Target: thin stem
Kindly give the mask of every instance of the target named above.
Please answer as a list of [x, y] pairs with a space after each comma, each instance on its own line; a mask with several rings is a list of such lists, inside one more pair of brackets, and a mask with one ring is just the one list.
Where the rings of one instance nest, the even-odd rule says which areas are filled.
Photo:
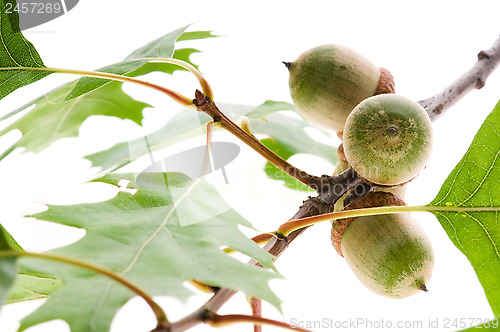
[[[252, 313], [252, 317], [262, 317], [262, 300], [258, 298], [252, 298], [247, 298], [248, 301], [250, 305]], [[262, 332], [262, 325], [257, 323], [254, 323], [254, 332]]]
[[279, 327], [290, 330], [294, 331], [307, 332], [311, 332], [310, 330], [304, 329], [297, 326], [286, 323], [260, 317], [251, 316], [245, 315], [237, 315], [239, 314], [231, 315], [220, 315], [212, 313], [213, 314], [208, 315], [208, 320], [204, 321], [214, 327], [221, 327], [226, 326], [231, 324], [242, 323], [249, 323], [267, 325]]
[[[263, 244], [268, 242], [271, 238], [277, 236], [273, 233], [262, 233], [264, 234], [260, 234], [252, 238], [253, 241], [258, 244]], [[227, 253], [231, 253], [235, 252], [235, 250], [231, 248], [227, 247], [229, 248], [224, 248], [223, 251]]]
[[165, 63], [174, 64], [184, 68], [191, 72], [195, 76], [199, 82], [204, 94], [212, 100], [213, 100], [213, 91], [210, 85], [198, 69], [189, 63], [182, 60], [177, 59], [173, 58], [143, 58], [137, 60], [146, 60], [150, 63]]
[[410, 212], [431, 212], [435, 211], [464, 213], [469, 212], [496, 212], [500, 211], [500, 207], [467, 207], [445, 206], [430, 206], [426, 205], [416, 206], [408, 206], [391, 206], [367, 208], [340, 211], [299, 219], [289, 221], [281, 225], [276, 233], [278, 236], [286, 238], [291, 232], [323, 221], [357, 217], [374, 215], [387, 214]]
[[199, 282], [195, 280], [190, 280], [189, 283], [196, 288], [201, 291], [207, 293], [213, 293], [218, 289], [216, 288], [203, 283]]
[[89, 77], [93, 77], [105, 79], [136, 84], [148, 87], [164, 93], [178, 103], [184, 106], [193, 106], [193, 101], [190, 99], [174, 91], [156, 84], [141, 80], [136, 78], [120, 75], [102, 72], [79, 70], [58, 68], [46, 67], [2, 67], [0, 71], [18, 70], [33, 71], [44, 71], [49, 72], [71, 74]]
[[212, 138], [214, 123], [215, 122], [211, 121], [207, 123], [206, 144], [205, 152], [199, 177], [203, 176], [208, 173], [207, 172], [208, 166], [211, 159], [211, 146]]
[[[441, 92], [432, 97], [419, 102], [426, 110], [433, 120], [446, 109], [468, 92], [474, 88], [479, 88], [498, 63], [497, 57], [500, 52], [500, 39], [495, 42], [492, 48], [486, 51], [480, 52], [479, 61], [471, 71], [481, 71], [480, 66], [485, 68], [481, 79], [475, 79], [470, 75], [464, 75]], [[215, 295], [196, 311], [177, 322], [172, 323], [172, 331], [183, 331], [200, 323], [200, 319], [207, 310], [215, 312], [237, 292], [224, 288], [220, 288]], [[338, 198], [337, 195], [325, 193], [322, 186], [314, 189], [321, 188], [319, 197], [308, 198], [291, 220], [295, 220], [327, 213]], [[263, 248], [274, 256], [275, 260], [284, 252], [291, 242], [306, 230], [308, 226], [304, 226], [289, 233], [286, 238], [273, 237]], [[222, 119], [222, 113], [210, 100], [206, 100], [200, 91], [196, 96], [195, 103], [199, 111], [204, 112], [214, 119]], [[332, 177], [331, 187], [343, 183], [348, 190], [359, 183], [355, 178], [346, 177], [342, 179]], [[448, 90], [456, 85], [460, 86], [464, 85], [470, 88], [455, 91], [456, 95], [446, 94]], [[426, 206], [424, 211], [451, 211], [442, 207], [430, 207]], [[245, 136], [231, 132], [248, 144]], [[467, 208], [461, 208], [454, 211], [465, 213]], [[499, 208], [490, 208], [486, 211], [499, 211]], [[278, 160], [282, 170], [285, 164]], [[266, 153], [259, 153], [267, 158]], [[249, 264], [257, 264], [253, 260]], [[473, 211], [480, 211], [477, 207]], [[327, 220], [333, 219], [330, 215]], [[447, 101], [448, 97], [452, 102]]]
[[162, 308], [157, 304], [149, 294], [138, 286], [122, 276], [110, 270], [94, 264], [73, 258], [51, 254], [45, 253], [35, 253], [23, 251], [17, 251], [11, 250], [9, 251], [0, 251], [0, 258], [11, 257], [22, 257], [20, 256], [56, 261], [81, 267], [106, 276], [121, 284], [139, 296], [143, 298], [153, 311], [156, 317], [159, 326], [163, 326], [169, 323], [166, 315]]
[[221, 127], [225, 129], [238, 138], [281, 170], [308, 186], [316, 190], [320, 189], [322, 182], [321, 177], [313, 176], [299, 169], [292, 165], [272, 151], [253, 135], [244, 130], [230, 119], [222, 112], [219, 109], [213, 101], [202, 93], [198, 89], [195, 93], [196, 97], [194, 101], [198, 111], [205, 113], [211, 117], [214, 121], [219, 123]]

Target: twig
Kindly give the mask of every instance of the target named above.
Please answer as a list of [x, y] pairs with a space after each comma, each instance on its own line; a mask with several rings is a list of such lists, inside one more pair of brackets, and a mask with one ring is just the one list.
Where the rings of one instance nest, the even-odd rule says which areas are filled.
[[419, 101], [419, 104], [423, 106], [428, 113], [432, 121], [434, 121], [453, 105], [469, 92], [475, 89], [481, 89], [485, 84], [488, 77], [500, 63], [500, 37], [495, 42], [489, 49], [479, 52], [478, 56], [478, 60], [470, 70], [466, 72], [450, 85], [432, 97]]
[[[333, 204], [351, 188], [362, 182], [351, 168], [336, 176], [328, 177], [324, 176], [320, 187], [322, 192], [318, 197], [311, 197], [305, 201], [298, 211], [290, 220], [295, 220], [327, 213], [331, 212], [333, 208]], [[200, 323], [200, 320], [206, 312], [217, 312], [223, 304], [229, 300], [237, 292], [229, 289], [222, 288], [203, 306], [192, 314], [177, 322], [172, 323], [170, 327], [170, 332], [175, 332], [184, 331]], [[308, 228], [304, 227], [290, 233], [286, 238], [272, 237], [270, 241], [263, 248], [273, 255], [275, 260], [279, 257], [294, 240]], [[257, 261], [253, 260], [248, 264], [258, 265]]]
[[214, 102], [200, 91], [196, 89], [194, 103], [198, 111], [205, 113], [211, 117], [214, 122], [218, 122], [222, 127], [244, 142], [281, 170], [308, 186], [316, 190], [321, 187], [321, 177], [313, 176], [295, 167], [269, 149], [254, 136], [250, 134], [237, 125], [222, 112], [219, 109]]
[[[433, 121], [456, 102], [473, 89], [479, 89], [483, 87], [487, 78], [500, 62], [500, 37], [489, 50], [479, 52], [477, 63], [467, 72], [445, 89], [434, 96], [419, 102], [426, 110]], [[337, 176], [332, 177], [328, 176], [316, 177], [309, 182], [316, 186], [319, 196], [306, 200], [299, 210], [290, 220], [294, 220], [331, 212], [334, 203], [345, 193], [350, 189], [358, 185], [368, 191], [371, 190], [371, 186], [364, 184], [350, 168]], [[213, 102], [207, 99], [199, 90], [196, 96], [195, 104], [198, 110], [206, 113], [215, 120], [223, 122], [229, 121], [224, 127], [247, 143], [251, 141], [256, 147], [252, 146], [255, 150], [272, 162], [271, 159], [279, 165], [275, 165], [300, 181], [306, 183], [295, 175], [302, 172], [290, 165], [285, 161], [270, 156], [268, 151], [259, 151], [260, 145], [253, 141], [258, 141], [255, 137], [245, 132], [230, 120], [226, 118]], [[204, 315], [208, 312], [217, 312], [223, 304], [229, 300], [236, 292], [229, 289], [222, 288], [218, 290], [210, 300], [199, 309], [183, 319], [170, 325], [170, 332], [184, 331], [202, 322]], [[291, 242], [306, 230], [309, 226], [291, 232], [286, 238], [275, 236], [264, 246], [265, 250], [274, 255], [274, 261], [284, 252]], [[250, 264], [258, 265], [256, 261], [252, 260]], [[295, 171], [289, 173], [286, 169]]]

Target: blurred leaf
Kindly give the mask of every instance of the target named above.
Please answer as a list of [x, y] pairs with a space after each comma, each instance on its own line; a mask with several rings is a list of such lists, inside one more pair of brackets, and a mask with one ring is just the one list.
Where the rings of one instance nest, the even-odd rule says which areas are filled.
[[24, 147], [30, 151], [40, 151], [59, 139], [67, 137], [77, 136], [81, 124], [89, 117], [93, 115], [102, 115], [113, 116], [123, 119], [129, 119], [140, 125], [142, 120], [142, 110], [150, 105], [135, 100], [123, 92], [121, 83], [115, 82], [93, 92], [65, 102], [65, 97], [71, 90], [75, 84], [74, 82], [53, 91], [37, 102], [32, 110], [21, 118], [0, 132], [0, 136], [16, 128], [24, 134], [15, 147]]
[[[11, 112], [0, 119], [3, 120], [24, 110], [31, 106], [36, 105], [29, 113], [0, 132], [0, 136], [14, 129], [19, 129], [23, 132], [23, 136], [16, 146], [2, 154], [1, 159], [7, 155], [17, 147], [25, 147], [30, 151], [39, 151], [47, 147], [56, 140], [64, 137], [77, 136], [80, 126], [86, 118], [92, 115], [106, 115], [129, 119], [140, 125], [142, 120], [142, 110], [150, 105], [134, 100], [121, 90], [121, 83], [100, 79], [82, 78], [57, 88]], [[174, 52], [175, 41], [179, 36], [183, 36], [186, 26], [153, 41], [135, 51], [122, 62], [109, 66], [112, 72], [133, 75], [142, 75], [154, 71], [160, 71], [170, 73], [183, 68], [169, 64], [153, 64], [132, 60], [136, 57], [150, 56], [173, 56], [179, 59], [189, 62], [189, 55], [200, 51], [190, 48], [180, 49]], [[187, 32], [187, 39], [207, 38], [212, 36], [203, 31], [195, 32]]]
[[119, 143], [108, 149], [85, 157], [91, 161], [93, 166], [100, 167], [106, 170], [120, 168], [145, 155], [152, 151], [158, 150], [169, 146], [186, 139], [198, 136], [206, 132], [206, 125], [210, 120], [209, 116], [190, 110], [185, 110], [174, 117], [158, 130], [144, 137], [132, 140], [133, 141]]
[[14, 283], [9, 292], [7, 299], [7, 303], [14, 303], [31, 300], [44, 299], [57, 290], [62, 284], [60, 280], [49, 276], [45, 276], [28, 274], [18, 273]]
[[[114, 271], [140, 286], [153, 296], [167, 295], [184, 301], [191, 293], [184, 283], [190, 280], [196, 280], [203, 283], [242, 291], [249, 296], [261, 298], [279, 307], [279, 301], [268, 285], [269, 280], [280, 276], [276, 272], [247, 264], [236, 259], [222, 251], [221, 247], [228, 246], [257, 260], [265, 267], [272, 268], [272, 256], [263, 250], [239, 230], [240, 225], [252, 227], [246, 220], [224, 202], [213, 187], [200, 178], [194, 181], [179, 173], [144, 173], [135, 180], [132, 174], [110, 174], [95, 181], [115, 185], [122, 179], [132, 180], [127, 187], [137, 189], [137, 193], [121, 192], [112, 199], [104, 202], [69, 206], [50, 206], [47, 211], [33, 216], [39, 219], [85, 229], [87, 234], [76, 243], [52, 251], [54, 253], [91, 262]], [[47, 302], [21, 322], [21, 330], [49, 320], [62, 319], [69, 323], [72, 331], [107, 331], [115, 314], [134, 294], [107, 278], [77, 267], [62, 264], [24, 259], [20, 263], [24, 270], [58, 276], [62, 282], [62, 286], [48, 298]], [[73, 304], [68, 305], [69, 298]]]
[[[178, 70], [186, 70], [179, 66], [171, 64], [165, 63], [152, 63], [148, 62], [143, 65], [134, 71], [127, 74], [127, 76], [135, 77], [138, 76], [145, 75], [152, 72], [162, 72], [167, 74], [171, 74]], [[182, 60], [191, 64], [195, 67], [198, 67], [190, 61], [190, 56], [193, 54], [198, 53], [201, 51], [191, 48], [182, 48], [174, 52], [173, 58], [177, 59]], [[193, 83], [195, 80], [193, 77]]]
[[194, 40], [211, 38], [218, 37], [218, 35], [214, 35], [211, 31], [193, 31], [191, 32], [185, 32], [177, 39], [178, 43], [179, 41]]
[[[268, 177], [275, 180], [283, 181], [285, 186], [285, 187], [296, 190], [307, 191], [315, 191], [304, 184], [298, 181], [294, 178], [289, 176], [271, 163], [267, 162], [265, 163], [264, 170]], [[271, 139], [263, 139], [262, 142], [270, 149], [285, 160], [289, 159], [294, 153], [290, 150], [288, 150], [286, 146], [282, 145]]]
[[[23, 35], [19, 29], [19, 19], [16, 10], [8, 14], [5, 9], [7, 3], [11, 3], [13, 9], [16, 5], [16, 0], [0, 0], [0, 34], [0, 67], [45, 67], [41, 58], [34, 47]], [[19, 88], [37, 81], [50, 74], [50, 72], [17, 70], [13, 71], [0, 71], [0, 100], [4, 97]]]
[[[308, 127], [312, 128], [305, 120], [292, 118], [278, 111], [290, 111], [295, 112], [293, 105], [283, 102], [267, 101], [259, 106], [255, 107], [231, 104], [219, 104], [220, 109], [234, 121], [238, 121], [244, 116], [248, 118], [252, 132], [270, 137], [263, 142], [285, 159], [299, 153], [312, 154], [325, 159], [335, 165], [336, 160], [336, 148], [320, 142], [310, 137], [304, 130]], [[106, 169], [118, 169], [143, 156], [150, 152], [165, 148], [180, 141], [206, 133], [206, 125], [211, 120], [207, 115], [188, 109], [175, 116], [160, 129], [142, 138], [120, 143], [106, 150], [87, 156], [94, 166]], [[285, 181], [286, 186], [294, 189], [307, 190], [302, 184], [269, 164], [266, 168], [266, 172], [271, 178]]]
[[[97, 69], [96, 71], [116, 74], [128, 76], [134, 76], [143, 75], [152, 71], [160, 71], [169, 73], [183, 68], [169, 64], [148, 64], [144, 58], [172, 58], [181, 55], [181, 60], [189, 62], [189, 55], [198, 51], [193, 49], [185, 49], [181, 52], [174, 54], [175, 45], [177, 41], [208, 38], [214, 36], [205, 31], [184, 32], [189, 27], [187, 26], [173, 31], [161, 37], [134, 51], [122, 61], [114, 64]], [[112, 81], [103, 79], [98, 78], [82, 77], [72, 91], [66, 98], [68, 101], [98, 88]], [[147, 66], [147, 68], [142, 67]]]
[[[500, 103], [499, 103], [483, 124], [465, 155], [448, 177], [437, 196], [429, 205], [438, 206], [477, 207], [500, 207]], [[443, 212], [434, 212], [438, 219], [452, 241], [468, 259], [473, 267], [484, 290], [495, 317], [500, 317], [500, 217], [498, 212], [469, 212], [465, 213]]]
[[[14, 282], [17, 273], [17, 269], [16, 265], [17, 257], [0, 257], [0, 303], [4, 303], [7, 297], [9, 290]], [[0, 227], [0, 253], [17, 249], [17, 244], [10, 235], [1, 224]]]
[[[316, 140], [307, 134], [306, 128], [313, 128], [308, 122], [302, 119], [297, 119], [278, 113], [273, 113], [264, 118], [254, 119], [251, 123], [251, 130], [256, 133], [263, 134], [272, 137], [262, 142], [281, 157], [286, 160], [297, 154], [308, 154], [317, 156], [329, 161], [332, 165], [336, 165], [337, 157], [336, 148]], [[272, 179], [283, 181], [287, 188], [304, 191], [312, 191], [311, 189], [294, 178], [291, 177], [267, 161], [265, 168], [265, 173]], [[330, 135], [327, 132], [321, 131], [326, 136]], [[293, 106], [290, 105], [289, 109], [294, 110]], [[249, 118], [253, 115], [249, 114]]]

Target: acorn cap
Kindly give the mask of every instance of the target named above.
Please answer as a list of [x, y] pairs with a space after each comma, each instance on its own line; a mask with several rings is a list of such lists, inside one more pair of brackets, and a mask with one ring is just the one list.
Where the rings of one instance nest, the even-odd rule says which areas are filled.
[[[351, 210], [364, 208], [388, 206], [402, 206], [407, 204], [402, 199], [392, 193], [379, 191], [372, 191], [363, 196], [354, 199], [350, 204], [346, 206], [344, 210]], [[341, 246], [342, 235], [349, 225], [355, 218], [355, 217], [334, 220], [331, 229], [331, 241], [333, 246], [340, 256], [344, 257]]]

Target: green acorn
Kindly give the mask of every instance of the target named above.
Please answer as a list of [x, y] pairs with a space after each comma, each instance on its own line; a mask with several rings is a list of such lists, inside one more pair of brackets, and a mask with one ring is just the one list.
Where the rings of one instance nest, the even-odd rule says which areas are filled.
[[397, 186], [410, 181], [424, 169], [431, 154], [433, 133], [431, 120], [424, 109], [417, 103], [403, 96], [385, 94], [368, 98], [356, 106], [347, 119], [343, 135], [344, 153], [349, 164], [360, 177], [373, 184], [383, 186]]
[[[357, 278], [369, 289], [377, 294], [393, 298], [403, 298], [414, 294], [420, 291], [427, 291], [426, 285], [431, 276], [434, 262], [433, 251], [429, 240], [424, 231], [408, 213], [398, 213], [348, 218], [335, 221], [332, 226], [331, 235], [332, 244], [340, 255], [344, 257]], [[405, 204], [398, 196], [385, 192], [371, 192], [352, 201], [345, 209], [354, 209]]]
[[292, 99], [300, 114], [313, 124], [342, 132], [348, 115], [357, 104], [368, 97], [382, 93], [394, 93], [394, 81], [389, 71], [385, 69], [377, 67], [360, 54], [344, 46], [330, 44], [316, 47], [309, 50], [300, 55], [294, 62], [284, 62], [289, 70], [289, 85]]

